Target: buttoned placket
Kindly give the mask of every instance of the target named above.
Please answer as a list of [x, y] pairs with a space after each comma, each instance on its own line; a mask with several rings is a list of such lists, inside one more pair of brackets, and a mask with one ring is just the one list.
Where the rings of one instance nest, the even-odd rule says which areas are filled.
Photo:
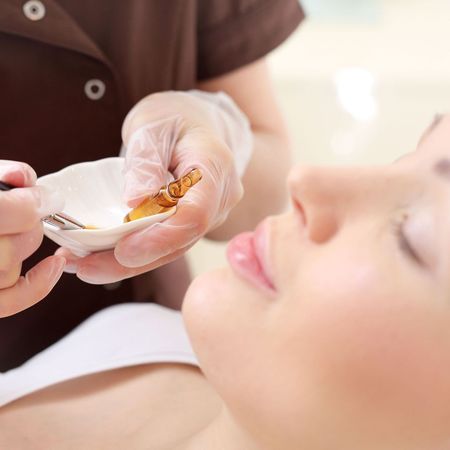
[[[115, 80], [117, 75], [108, 59], [96, 44], [64, 9], [54, 0], [28, 0], [22, 4], [20, 16], [17, 12], [17, 2], [5, 0], [0, 3], [0, 31], [19, 35], [42, 42], [82, 53], [96, 59], [106, 65], [112, 73]], [[106, 90], [106, 82], [96, 77], [88, 78], [80, 87], [88, 100], [95, 101], [105, 98]], [[23, 19], [24, 15], [29, 24], [28, 26]]]

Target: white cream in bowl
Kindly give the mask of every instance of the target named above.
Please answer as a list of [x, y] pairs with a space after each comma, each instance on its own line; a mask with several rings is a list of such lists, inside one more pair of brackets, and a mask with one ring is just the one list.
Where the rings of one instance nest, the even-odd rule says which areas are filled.
[[39, 178], [36, 184], [45, 186], [53, 190], [57, 190], [65, 199], [64, 213], [68, 214], [86, 226], [93, 226], [99, 229], [61, 230], [44, 222], [44, 234], [59, 245], [69, 249], [78, 256], [84, 256], [89, 253], [113, 248], [121, 238], [132, 232], [162, 221], [174, 213], [176, 209], [175, 207], [166, 212], [124, 223], [123, 219], [130, 209], [123, 201], [122, 196], [124, 181], [123, 174], [124, 158], [114, 157], [95, 161], [76, 164], [67, 167], [59, 171]]

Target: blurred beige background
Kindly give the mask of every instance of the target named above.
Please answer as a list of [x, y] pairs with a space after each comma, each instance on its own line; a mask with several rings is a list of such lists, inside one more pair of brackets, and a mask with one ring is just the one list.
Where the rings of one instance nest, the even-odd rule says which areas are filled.
[[[303, 4], [309, 17], [290, 39], [270, 55], [269, 60], [276, 89], [294, 141], [294, 161], [311, 164], [385, 163], [414, 148], [421, 133], [437, 112], [450, 112], [450, 0], [303, 0]], [[188, 253], [194, 275], [225, 264], [225, 245], [203, 240]]]

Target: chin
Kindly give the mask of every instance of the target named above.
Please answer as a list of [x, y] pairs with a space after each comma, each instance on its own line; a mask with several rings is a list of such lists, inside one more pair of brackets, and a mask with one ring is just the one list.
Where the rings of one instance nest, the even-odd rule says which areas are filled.
[[190, 285], [185, 295], [182, 308], [183, 317], [189, 332], [192, 326], [197, 328], [196, 324], [199, 322], [202, 323], [206, 320], [210, 320], [218, 303], [226, 298], [228, 289], [227, 280], [229, 276], [229, 269], [222, 268], [201, 274], [194, 279]]
[[216, 351], [218, 350], [218, 343], [224, 338], [223, 334], [225, 333], [224, 326], [227, 322], [227, 310], [230, 306], [230, 288], [228, 281], [230, 274], [229, 268], [224, 268], [205, 273], [195, 278], [188, 289], [183, 303], [182, 312], [184, 321], [191, 343], [200, 363], [202, 369], [209, 364], [210, 360], [215, 358]]

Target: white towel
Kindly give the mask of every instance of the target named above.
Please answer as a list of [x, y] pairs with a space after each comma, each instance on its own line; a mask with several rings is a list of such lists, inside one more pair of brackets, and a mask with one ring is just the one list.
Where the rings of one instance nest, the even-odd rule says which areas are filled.
[[19, 367], [0, 374], [0, 407], [33, 392], [60, 382], [82, 376], [118, 368], [150, 363], [174, 362], [199, 365], [189, 342], [180, 313], [155, 304], [141, 303], [130, 303], [116, 305], [97, 312], [59, 341], [35, 356]]

